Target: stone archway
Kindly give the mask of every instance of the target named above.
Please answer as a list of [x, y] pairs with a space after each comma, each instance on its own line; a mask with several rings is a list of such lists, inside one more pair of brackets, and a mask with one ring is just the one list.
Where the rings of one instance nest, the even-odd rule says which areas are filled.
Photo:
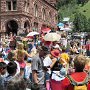
[[18, 24], [15, 20], [11, 20], [7, 22], [6, 25], [6, 32], [9, 36], [10, 32], [12, 32], [12, 33], [17, 35], [18, 29]]

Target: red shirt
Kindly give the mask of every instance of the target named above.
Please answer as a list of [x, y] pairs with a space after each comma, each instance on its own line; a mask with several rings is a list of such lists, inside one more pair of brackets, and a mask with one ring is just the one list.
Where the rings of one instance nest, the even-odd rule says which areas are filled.
[[[76, 73], [72, 73], [71, 76], [75, 81], [80, 82], [81, 82], [86, 78], [87, 74], [84, 72], [74, 72]], [[70, 90], [74, 90], [72, 85], [70, 84], [70, 80], [67, 78], [65, 78], [62, 82], [63, 90]], [[88, 89], [86, 90], [90, 90], [90, 81], [87, 86]], [[68, 88], [69, 89], [67, 89], [67, 88]]]
[[86, 46], [86, 50], [89, 50], [90, 52], [90, 44], [87, 44]]

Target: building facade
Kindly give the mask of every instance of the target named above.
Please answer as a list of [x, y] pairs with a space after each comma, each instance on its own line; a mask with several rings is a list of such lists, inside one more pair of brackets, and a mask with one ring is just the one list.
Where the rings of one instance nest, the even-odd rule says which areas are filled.
[[21, 32], [25, 32], [28, 33], [30, 31], [36, 31], [41, 32], [42, 29], [46, 27], [50, 27], [52, 29], [56, 29], [57, 27], [58, 20], [57, 19], [57, 11], [55, 7], [53, 6], [56, 4], [56, 0], [0, 0], [0, 33], [5, 33], [9, 34], [10, 32], [14, 32], [12, 33], [17, 34]]

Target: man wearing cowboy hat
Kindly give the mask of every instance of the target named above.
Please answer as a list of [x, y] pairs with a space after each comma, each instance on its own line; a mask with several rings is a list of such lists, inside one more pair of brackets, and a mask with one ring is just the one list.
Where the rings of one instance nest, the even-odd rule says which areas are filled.
[[46, 90], [44, 84], [44, 74], [45, 76], [43, 68], [43, 63], [44, 57], [48, 54], [49, 50], [46, 46], [40, 46], [38, 49], [38, 54], [32, 58], [32, 63], [31, 67], [32, 71], [32, 76], [33, 82], [39, 85], [40, 89], [41, 90]]

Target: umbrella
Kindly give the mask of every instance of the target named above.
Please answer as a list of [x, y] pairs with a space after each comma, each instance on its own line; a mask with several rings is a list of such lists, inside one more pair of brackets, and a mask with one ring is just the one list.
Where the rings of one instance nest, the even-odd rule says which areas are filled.
[[39, 35], [39, 33], [37, 32], [30, 32], [27, 36], [27, 37], [31, 37], [35, 35]]
[[51, 29], [49, 28], [46, 28], [42, 29], [43, 34], [44, 33], [47, 33], [51, 31]]
[[44, 36], [44, 40], [47, 41], [59, 41], [60, 39], [60, 35], [56, 33], [48, 33]]
[[64, 27], [64, 24], [63, 23], [59, 23], [58, 25], [57, 23], [57, 26], [62, 27]]

